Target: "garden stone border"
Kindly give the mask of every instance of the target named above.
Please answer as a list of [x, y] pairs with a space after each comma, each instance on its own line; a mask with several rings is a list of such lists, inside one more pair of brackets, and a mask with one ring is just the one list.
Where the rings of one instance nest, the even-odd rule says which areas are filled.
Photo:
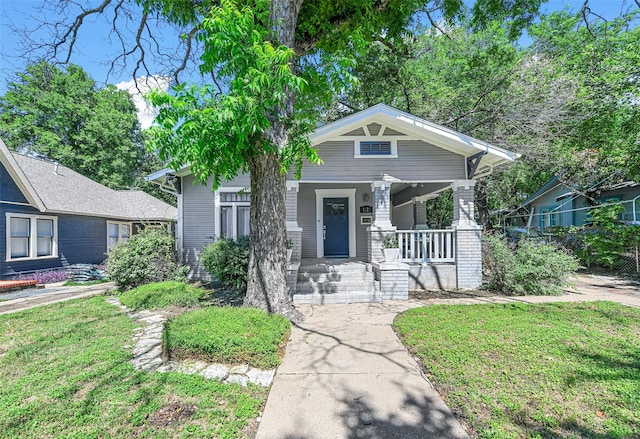
[[197, 373], [207, 379], [216, 379], [226, 383], [236, 383], [246, 387], [249, 382], [263, 387], [271, 386], [275, 373], [275, 369], [267, 370], [262, 370], [244, 365], [229, 366], [218, 363], [208, 363], [203, 361], [187, 359], [180, 361], [167, 361], [163, 358], [162, 339], [165, 321], [169, 318], [160, 312], [145, 310], [136, 311], [123, 305], [117, 297], [113, 296], [106, 298], [107, 303], [116, 306], [135, 322], [142, 325], [134, 330], [134, 342], [132, 364], [134, 369], [159, 372], [174, 372], [192, 375]]

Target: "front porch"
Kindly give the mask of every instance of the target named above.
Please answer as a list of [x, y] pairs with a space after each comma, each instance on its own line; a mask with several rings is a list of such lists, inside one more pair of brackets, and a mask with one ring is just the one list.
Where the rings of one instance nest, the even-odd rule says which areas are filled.
[[[474, 180], [443, 182], [404, 182], [388, 180], [348, 185], [297, 182], [289, 181], [287, 187], [287, 236], [293, 243], [293, 250], [287, 278], [291, 297], [296, 303], [328, 303], [373, 302], [385, 299], [407, 299], [409, 289], [475, 289], [482, 283], [480, 226], [474, 220]], [[437, 196], [447, 188], [453, 189], [454, 207], [452, 225], [444, 229], [429, 229], [424, 200]], [[394, 261], [385, 260], [381, 249], [386, 235], [397, 236], [399, 250], [398, 259]], [[335, 248], [342, 252], [340, 258], [332, 258]]]

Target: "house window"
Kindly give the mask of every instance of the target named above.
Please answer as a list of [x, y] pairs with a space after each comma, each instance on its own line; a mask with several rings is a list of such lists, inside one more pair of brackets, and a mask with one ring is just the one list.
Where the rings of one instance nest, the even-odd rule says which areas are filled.
[[219, 236], [224, 236], [230, 238], [236, 239], [241, 236], [248, 236], [250, 232], [249, 226], [250, 220], [250, 193], [246, 192], [219, 192], [220, 203], [219, 212]]
[[127, 241], [131, 235], [131, 224], [122, 222], [115, 222], [107, 221], [107, 250], [111, 250], [116, 244]]
[[378, 141], [372, 142], [368, 141], [360, 142], [360, 155], [391, 155], [391, 142], [387, 141]]
[[33, 215], [13, 214], [6, 214], [7, 222], [7, 233], [6, 231], [7, 248], [6, 261], [12, 260], [31, 259], [57, 257], [57, 218], [53, 217]]

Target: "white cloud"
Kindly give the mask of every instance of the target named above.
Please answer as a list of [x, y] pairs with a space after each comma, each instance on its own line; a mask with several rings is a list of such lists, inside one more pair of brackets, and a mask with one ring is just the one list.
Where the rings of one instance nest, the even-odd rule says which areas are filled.
[[116, 84], [116, 88], [122, 90], [127, 90], [131, 95], [136, 106], [138, 118], [142, 129], [146, 129], [151, 126], [158, 112], [152, 108], [145, 100], [143, 95], [154, 89], [168, 90], [171, 82], [171, 77], [156, 75], [148, 77], [140, 77], [130, 81], [123, 82]]

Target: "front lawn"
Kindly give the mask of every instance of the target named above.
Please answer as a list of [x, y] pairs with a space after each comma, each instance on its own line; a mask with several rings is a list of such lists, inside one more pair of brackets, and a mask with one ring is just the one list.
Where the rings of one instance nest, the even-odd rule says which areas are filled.
[[273, 369], [280, 364], [280, 354], [283, 350], [283, 340], [286, 340], [290, 329], [290, 321], [281, 315], [267, 313], [261, 310], [248, 308], [226, 307], [207, 307], [190, 311], [168, 322], [165, 328], [164, 346], [173, 358], [189, 358], [198, 357], [207, 361], [237, 364], [245, 363], [250, 366], [262, 369]]
[[178, 373], [152, 373], [134, 370], [130, 363], [133, 331], [136, 325], [117, 308], [106, 303], [102, 296], [50, 305], [14, 314], [0, 316], [0, 438], [41, 438], [45, 437], [86, 438], [96, 437], [143, 438], [206, 437], [227, 438], [250, 437], [252, 425], [266, 399], [268, 390], [252, 386], [248, 388]]
[[640, 438], [640, 310], [608, 302], [588, 303], [560, 303], [539, 305], [511, 304], [436, 306], [413, 309], [398, 317], [394, 325], [404, 344], [420, 358], [427, 375], [456, 414], [482, 438]]

